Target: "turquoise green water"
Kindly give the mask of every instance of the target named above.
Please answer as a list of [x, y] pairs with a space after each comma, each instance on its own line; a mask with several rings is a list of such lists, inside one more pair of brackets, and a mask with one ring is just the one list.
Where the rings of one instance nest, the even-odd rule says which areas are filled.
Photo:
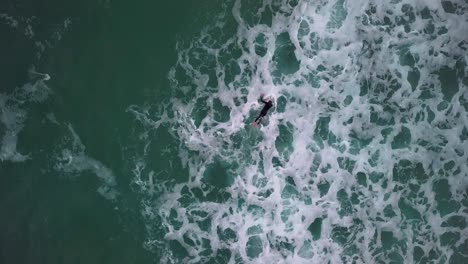
[[[0, 140], [0, 263], [464, 263], [468, 261], [468, 167], [468, 134], [467, 1], [375, 3], [371, 1], [176, 1], [164, 3], [153, 1], [45, 1], [40, 3], [10, 0], [0, 4]], [[262, 93], [275, 100], [275, 106], [258, 129], [250, 125], [261, 107], [258, 99]]]

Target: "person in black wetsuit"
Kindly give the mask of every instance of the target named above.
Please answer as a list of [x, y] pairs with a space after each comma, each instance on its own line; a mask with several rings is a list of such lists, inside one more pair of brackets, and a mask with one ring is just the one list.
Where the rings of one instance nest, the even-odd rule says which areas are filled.
[[253, 123], [253, 125], [257, 125], [261, 122], [262, 118], [266, 115], [268, 111], [273, 105], [273, 104], [272, 100], [264, 101], [263, 98], [263, 94], [261, 97], [261, 101], [265, 104], [259, 115], [255, 120]]

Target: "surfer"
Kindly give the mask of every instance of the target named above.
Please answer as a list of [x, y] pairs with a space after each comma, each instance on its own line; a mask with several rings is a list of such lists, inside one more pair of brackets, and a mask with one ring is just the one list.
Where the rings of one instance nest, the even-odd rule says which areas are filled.
[[273, 105], [273, 101], [271, 99], [267, 101], [263, 100], [263, 93], [260, 98], [262, 102], [263, 103], [265, 104], [263, 108], [258, 116], [253, 123], [254, 126], [256, 126], [261, 122], [262, 118], [266, 115], [268, 111]]

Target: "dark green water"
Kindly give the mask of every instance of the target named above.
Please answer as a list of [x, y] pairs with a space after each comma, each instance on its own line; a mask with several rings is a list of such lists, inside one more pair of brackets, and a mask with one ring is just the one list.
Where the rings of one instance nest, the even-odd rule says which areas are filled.
[[[143, 0], [139, 1], [3, 1], [0, 5], [0, 13], [7, 14], [19, 22], [17, 27], [12, 27], [2, 20], [0, 24], [1, 92], [8, 94], [29, 81], [28, 71], [33, 65], [37, 71], [48, 73], [52, 79], [46, 83], [53, 90], [45, 104], [27, 103], [28, 112], [25, 127], [18, 135], [17, 152], [31, 155], [31, 159], [18, 163], [5, 160], [0, 165], [0, 263], [149, 263], [154, 261], [154, 256], [142, 247], [145, 237], [145, 226], [140, 216], [140, 205], [130, 189], [130, 162], [121, 147], [131, 141], [133, 120], [126, 110], [129, 105], [163, 101], [169, 90], [169, 85], [166, 76], [176, 59], [175, 47], [176, 39], [190, 39], [190, 34], [198, 29], [196, 23], [201, 20], [200, 11], [209, 1], [170, 1], [162, 3]], [[85, 146], [87, 154], [111, 168], [117, 180], [121, 194], [117, 202], [110, 202], [96, 192], [99, 181], [91, 171], [78, 172], [71, 176], [53, 170], [53, 154], [60, 151], [60, 146], [66, 146], [70, 135], [67, 124], [71, 124]], [[29, 37], [23, 34], [26, 26], [30, 24], [35, 36]], [[53, 112], [58, 124], [51, 123], [45, 116]], [[46, 46], [43, 52], [35, 44], [38, 40]], [[68, 19], [72, 22], [66, 30], [64, 23]], [[3, 125], [0, 129], [1, 135], [5, 131]], [[57, 40], [57, 31], [62, 39]]]
[[[156, 1], [152, 0], [52, 1], [4, 0], [0, 7], [0, 263], [468, 263], [467, 221], [468, 217], [468, 74], [467, 1], [417, 2], [400, 0], [378, 3], [371, 1], [254, 1], [244, 0]], [[257, 98], [265, 93], [276, 105], [258, 128], [249, 126], [261, 107]]]

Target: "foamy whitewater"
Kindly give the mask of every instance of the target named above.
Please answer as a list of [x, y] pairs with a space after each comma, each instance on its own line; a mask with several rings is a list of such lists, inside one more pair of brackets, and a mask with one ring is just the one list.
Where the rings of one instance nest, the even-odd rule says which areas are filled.
[[[122, 217], [125, 230], [131, 233], [140, 216], [127, 215], [134, 209], [133, 194], [141, 205], [147, 240], [140, 242], [158, 258], [153, 261], [159, 263], [464, 263], [468, 258], [468, 66], [468, 2], [464, 0], [440, 1], [373, 1], [227, 0], [220, 14], [208, 13], [209, 23], [194, 37], [181, 36], [177, 46], [177, 60], [168, 74], [171, 92], [170, 99], [129, 106], [126, 114], [135, 120], [131, 140], [119, 134], [114, 140], [120, 144], [124, 165], [118, 166], [87, 150], [85, 137], [81, 140], [78, 132], [87, 122], [72, 124], [72, 120], [48, 107], [48, 101], [60, 87], [48, 86], [49, 75], [31, 69], [27, 83], [0, 93], [0, 162], [7, 172], [30, 165], [32, 160], [40, 162], [40, 175], [50, 173], [72, 178], [76, 176], [95, 177], [99, 180], [97, 190]], [[42, 54], [59, 42], [73, 20], [67, 17], [47, 40], [43, 40], [35, 32], [35, 17], [20, 18], [0, 12], [0, 21], [34, 43], [34, 61], [41, 61]], [[60, 131], [47, 149], [26, 146], [33, 131], [32, 120], [45, 131]], [[250, 125], [263, 106], [259, 99], [263, 93], [276, 103], [258, 128]], [[161, 156], [168, 160], [154, 161]]]
[[[147, 142], [141, 160], [145, 158], [147, 145], [159, 138], [148, 138], [148, 132], [167, 127], [180, 144], [176, 149], [187, 172], [186, 183], [156, 182], [153, 171], [140, 161], [135, 168], [135, 181], [141, 188], [148, 233], [147, 247], [162, 254], [162, 263], [205, 263], [211, 261], [227, 263], [443, 263], [456, 260], [456, 254], [466, 254], [467, 240], [468, 137], [467, 124], [468, 94], [467, 90], [468, 4], [463, 1], [356, 1], [264, 1], [258, 4], [242, 1], [226, 4], [225, 13], [216, 18], [198, 37], [189, 43], [179, 42], [178, 61], [169, 74], [173, 90], [172, 100], [159, 108], [133, 106], [128, 109], [147, 128], [143, 138]], [[277, 103], [259, 129], [249, 125], [261, 109], [260, 94], [272, 96]]]

